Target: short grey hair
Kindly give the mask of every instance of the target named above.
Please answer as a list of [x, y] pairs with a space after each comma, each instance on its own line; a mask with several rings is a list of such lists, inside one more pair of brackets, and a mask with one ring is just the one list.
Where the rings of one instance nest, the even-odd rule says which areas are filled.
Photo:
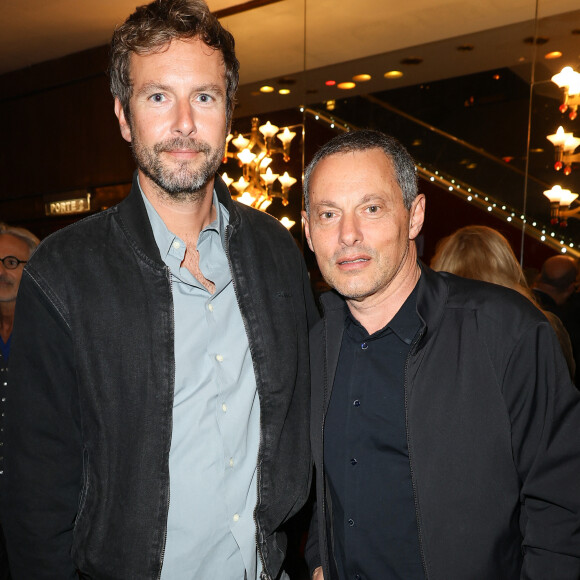
[[6, 234], [11, 235], [21, 240], [27, 244], [29, 248], [29, 259], [36, 249], [40, 242], [40, 241], [33, 233], [28, 230], [24, 228], [12, 226], [2, 222], [0, 222], [0, 235]]
[[375, 149], [380, 149], [392, 163], [395, 171], [397, 182], [402, 192], [404, 207], [409, 210], [418, 193], [417, 173], [414, 160], [402, 144], [394, 138], [379, 131], [369, 129], [347, 132], [333, 138], [321, 147], [307, 167], [305, 171], [303, 183], [305, 210], [308, 216], [310, 211], [309, 189], [311, 177], [319, 162], [332, 155]]

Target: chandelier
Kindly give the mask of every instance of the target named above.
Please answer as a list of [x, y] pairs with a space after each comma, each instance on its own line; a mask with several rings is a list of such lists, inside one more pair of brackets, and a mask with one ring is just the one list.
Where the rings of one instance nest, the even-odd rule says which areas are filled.
[[[231, 134], [227, 136], [224, 163], [231, 159], [237, 160], [238, 166], [242, 168], [242, 175], [236, 180], [226, 172], [222, 173], [222, 178], [230, 190], [232, 197], [240, 202], [265, 212], [275, 198], [280, 198], [283, 206], [287, 206], [289, 202], [288, 195], [290, 188], [296, 183], [297, 179], [291, 176], [288, 171], [275, 173], [270, 166], [273, 162], [274, 156], [281, 156], [285, 164], [290, 160], [290, 145], [297, 133], [291, 129], [302, 128], [302, 124], [281, 129], [268, 121], [263, 125], [259, 126], [259, 118], [253, 117], [250, 133], [238, 133], [235, 137]], [[279, 221], [289, 229], [296, 223], [284, 216]], [[230, 145], [234, 147], [234, 151], [230, 151]]]
[[556, 158], [554, 168], [558, 171], [563, 170], [564, 175], [569, 175], [572, 171], [572, 163], [580, 161], [580, 154], [574, 154], [574, 152], [580, 144], [580, 138], [574, 137], [573, 133], [566, 133], [563, 127], [560, 126], [555, 134], [549, 135], [546, 138], [551, 141], [555, 148]]
[[576, 119], [578, 106], [580, 105], [580, 74], [568, 66], [563, 68], [561, 72], [551, 77], [551, 80], [563, 90], [564, 98], [563, 102], [559, 108], [562, 113], [565, 113], [569, 108], [569, 118], [572, 120]]
[[[557, 171], [563, 170], [564, 176], [569, 176], [572, 171], [572, 164], [580, 161], [580, 154], [574, 154], [575, 150], [580, 146], [580, 138], [574, 137], [573, 132], [567, 132], [561, 125], [554, 134], [546, 136], [554, 144], [556, 160], [553, 167]], [[559, 185], [555, 185], [549, 190], [543, 192], [550, 202], [551, 225], [567, 226], [567, 218], [576, 217], [580, 212], [580, 207], [570, 209], [571, 204], [578, 198], [578, 194], [563, 188]], [[561, 113], [569, 112], [569, 118], [573, 121], [577, 116], [577, 110], [580, 103], [580, 73], [575, 72], [571, 67], [564, 67], [561, 72], [553, 76], [551, 80], [563, 90], [564, 98], [559, 108]]]

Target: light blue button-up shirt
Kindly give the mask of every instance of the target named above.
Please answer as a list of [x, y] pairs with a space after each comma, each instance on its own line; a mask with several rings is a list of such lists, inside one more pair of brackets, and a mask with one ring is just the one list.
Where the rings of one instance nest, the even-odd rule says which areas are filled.
[[187, 244], [170, 232], [150, 202], [142, 195], [162, 259], [171, 271], [175, 329], [175, 384], [172, 439], [169, 461], [170, 483], [170, 503], [167, 527], [167, 539], [161, 578], [165, 580], [205, 579], [236, 580], [258, 578], [262, 568], [256, 551], [256, 530], [253, 516], [257, 495], [257, 459], [259, 444], [260, 407], [247, 337], [235, 295], [225, 249], [225, 231], [230, 216], [214, 194], [213, 201], [217, 219], [201, 231], [198, 239], [199, 265], [204, 276], [216, 285], [213, 295], [182, 265]]

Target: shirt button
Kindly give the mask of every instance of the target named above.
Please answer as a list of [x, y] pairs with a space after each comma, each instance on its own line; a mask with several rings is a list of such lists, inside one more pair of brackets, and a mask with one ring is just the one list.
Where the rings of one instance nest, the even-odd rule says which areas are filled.
[[208, 306], [208, 310], [211, 312], [213, 312], [214, 309], [213, 304], [209, 304]]
[[233, 517], [233, 521], [235, 522], [239, 521], [240, 517], [239, 514], [235, 513]]
[[173, 245], [173, 248], [178, 249], [182, 246], [181, 245], [179, 241], [174, 241], [172, 245]]
[[356, 459], [357, 458], [352, 458], [350, 461], [353, 466], [357, 464], [358, 463]]
[[366, 342], [361, 344], [361, 349], [364, 350], [368, 349], [368, 344]]
[[358, 407], [360, 406], [360, 399], [359, 401], [358, 399], [353, 401], [353, 406]]
[[234, 463], [234, 462], [233, 458], [230, 458], [229, 461], [229, 466], [232, 467], [233, 467]]
[[348, 519], [348, 525], [351, 527], [353, 527], [355, 522], [354, 521], [353, 519]]
[[224, 402], [222, 405], [222, 411], [225, 413], [227, 410], [227, 406]]
[[217, 356], [215, 357], [218, 362], [223, 362], [224, 358], [222, 355], [218, 354], [219, 355], [215, 355]]

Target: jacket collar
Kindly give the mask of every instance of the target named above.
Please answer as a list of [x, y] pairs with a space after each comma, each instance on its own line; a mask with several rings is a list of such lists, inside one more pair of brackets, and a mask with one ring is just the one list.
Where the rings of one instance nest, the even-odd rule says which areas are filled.
[[[434, 271], [420, 261], [419, 265], [421, 269], [421, 276], [418, 281], [417, 306], [417, 312], [421, 319], [424, 332], [424, 340], [428, 340], [433, 331], [437, 327], [442, 316], [448, 299], [449, 290], [446, 277]], [[333, 290], [322, 295], [321, 300], [325, 316], [336, 320], [337, 315], [343, 320], [344, 299], [335, 291]]]
[[[139, 173], [135, 170], [130, 194], [118, 206], [118, 212], [123, 224], [142, 251], [161, 267], [165, 267], [160, 254], [140, 191], [137, 177]], [[226, 186], [220, 176], [216, 174], [214, 183], [214, 187], [219, 200], [228, 210], [230, 217], [230, 225], [235, 227], [239, 221], [239, 214]]]

